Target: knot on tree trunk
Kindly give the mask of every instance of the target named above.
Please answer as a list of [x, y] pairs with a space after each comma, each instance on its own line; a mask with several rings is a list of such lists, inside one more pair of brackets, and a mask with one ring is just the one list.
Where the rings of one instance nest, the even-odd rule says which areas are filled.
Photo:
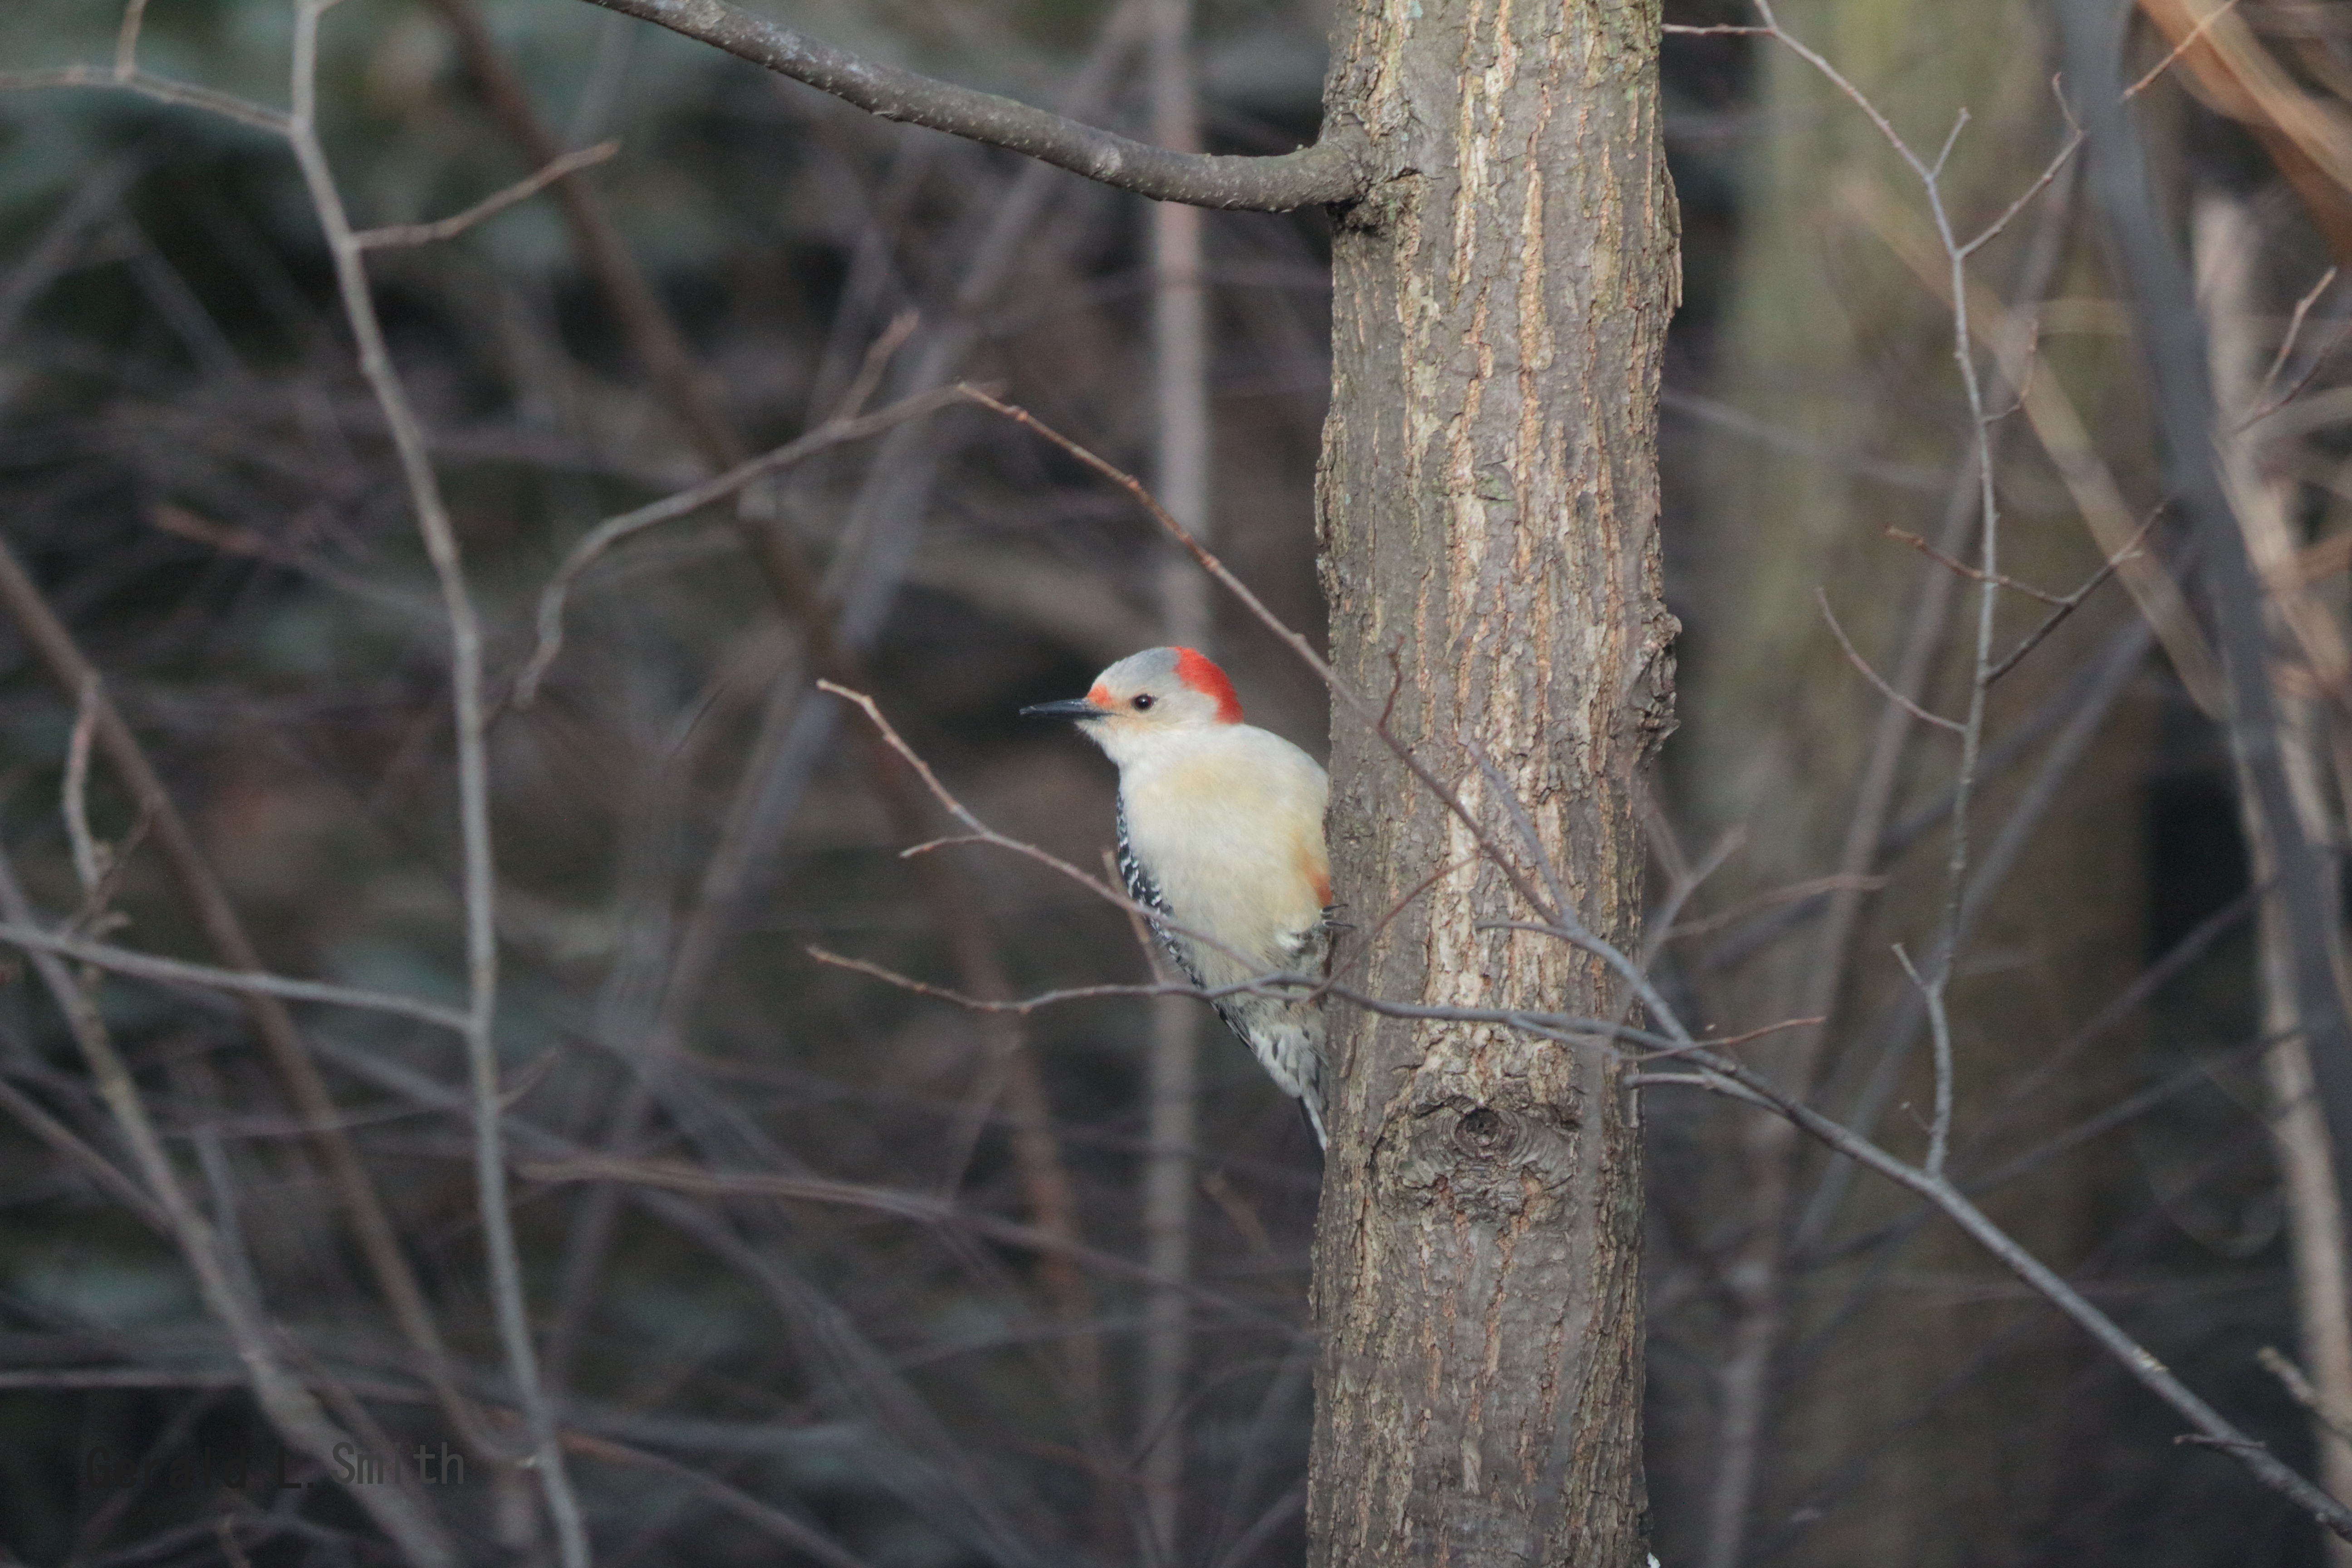
[[1575, 1168], [1579, 1116], [1571, 1105], [1534, 1103], [1520, 1085], [1517, 1092], [1484, 1099], [1457, 1091], [1406, 1111], [1386, 1128], [1374, 1152], [1376, 1188], [1388, 1202], [1413, 1206], [1440, 1203], [1469, 1218], [1490, 1221], [1520, 1216], [1568, 1185]]

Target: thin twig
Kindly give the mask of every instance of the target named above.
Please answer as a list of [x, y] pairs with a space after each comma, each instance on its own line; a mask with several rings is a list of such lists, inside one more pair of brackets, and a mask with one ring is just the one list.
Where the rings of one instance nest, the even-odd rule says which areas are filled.
[[1959, 722], [1929, 711], [1889, 684], [1868, 663], [1853, 647], [1829, 605], [1825, 589], [1816, 587], [1816, 599], [1822, 615], [1839, 645], [1853, 666], [1889, 700], [1920, 721], [1956, 733], [1964, 732], [1964, 726]]
[[614, 1182], [685, 1193], [803, 1202], [882, 1213], [929, 1226], [961, 1229], [1035, 1253], [1064, 1258], [1114, 1277], [1184, 1292], [1189, 1298], [1245, 1318], [1266, 1321], [1268, 1315], [1214, 1290], [1163, 1277], [1120, 1256], [1087, 1246], [1045, 1229], [1003, 1219], [927, 1194], [839, 1181], [772, 1173], [718, 1171], [672, 1162], [585, 1155], [567, 1159], [524, 1161], [517, 1172], [527, 1180], [550, 1183]]
[[16, 1086], [5, 1074], [0, 1074], [0, 1105], [68, 1164], [77, 1168], [143, 1222], [161, 1234], [171, 1235], [170, 1218], [129, 1175]]
[[75, 869], [87, 900], [97, 896], [105, 870], [88, 817], [87, 790], [92, 739], [97, 726], [99, 705], [98, 683], [94, 672], [85, 679], [78, 695], [77, 716], [68, 744], [67, 764], [61, 793], [61, 807]]
[[362, 250], [415, 247], [446, 240], [534, 195], [561, 178], [615, 157], [622, 143], [615, 138], [559, 157], [530, 175], [449, 217], [428, 222], [376, 227], [354, 232], [352, 242]]
[[2059, 606], [2021, 640], [2011, 652], [1987, 671], [1983, 678], [1987, 685], [1994, 684], [2018, 665], [2128, 560], [2137, 556], [2138, 543], [2162, 513], [2162, 506], [2156, 509], [2123, 549], [2106, 557], [2097, 570], [2073, 594], [2054, 602]]
[[2260, 394], [2254, 400], [2258, 411], [2239, 426], [2241, 430], [2274, 406], [2269, 401], [2269, 394], [2298, 340], [2310, 310], [2339, 275], [2339, 267], [2331, 264], [2323, 273], [2315, 284], [2298, 300], [2274, 356], [2260, 383]]
[[122, 89], [159, 102], [196, 109], [274, 136], [285, 137], [290, 130], [289, 115], [213, 89], [156, 77], [141, 69], [123, 76], [110, 68], [79, 63], [60, 68], [0, 73], [0, 92], [60, 88]]
[[921, 322], [919, 313], [909, 309], [896, 315], [866, 350], [856, 374], [827, 423], [845, 422], [861, 416], [869, 399], [880, 384], [891, 363]]
[[1662, 941], [1686, 941], [1733, 926], [1756, 915], [1792, 902], [1800, 902], [1839, 892], [1874, 892], [1885, 887], [1890, 879], [1885, 875], [1834, 873], [1775, 888], [1719, 913], [1674, 924], [1662, 933]]
[[[2004, 575], [1997, 574], [1989, 579], [1983, 572], [1946, 553], [1920, 536], [1889, 525], [1881, 530], [1885, 535], [1906, 544], [1958, 574], [1979, 583], [1990, 580], [1999, 586], [2010, 589], [2049, 605], [2070, 608], [2080, 602], [2080, 591], [2074, 595], [2059, 595]], [[2103, 580], [2110, 567], [2102, 570], [2099, 580]]]
[[562, 650], [564, 613], [572, 586], [583, 573], [620, 542], [650, 528], [685, 517], [737, 493], [763, 478], [842, 445], [861, 439], [971, 397], [967, 389], [958, 386], [923, 392], [867, 415], [835, 418], [780, 447], [667, 497], [603, 521], [573, 545], [541, 593], [537, 612], [538, 644], [515, 681], [514, 706], [527, 709], [534, 703], [547, 669]]
[[2329, 1406], [2298, 1365], [2277, 1350], [2266, 1344], [2256, 1352], [2256, 1361], [2278, 1380], [2289, 1394], [2338, 1439], [2352, 1444], [2352, 1416]]
[[[817, 962], [862, 973], [911, 994], [940, 1000], [973, 1012], [1024, 1015], [1051, 1006], [1092, 1000], [1181, 995], [1211, 1001], [1243, 993], [1296, 997], [1302, 993], [1325, 993], [1380, 1016], [1419, 1021], [1500, 1025], [1561, 1040], [1617, 1040], [1662, 1056], [1688, 1051], [1691, 1042], [1614, 1020], [1522, 1010], [1396, 1003], [1319, 977], [1271, 972], [1213, 989], [1179, 984], [1108, 984], [1063, 988], [1018, 998], [994, 999], [976, 997], [905, 975], [884, 966], [813, 946], [803, 949]], [[1807, 1021], [1798, 1020], [1769, 1026], [1726, 1041], [1706, 1040], [1701, 1047], [1739, 1043]], [[1528, 926], [1543, 934], [1558, 936], [1554, 928]]]
[[566, 1428], [560, 1436], [565, 1450], [593, 1460], [644, 1469], [687, 1487], [716, 1506], [761, 1530], [799, 1556], [806, 1556], [831, 1568], [868, 1568], [866, 1563], [813, 1524], [807, 1523], [700, 1469], [649, 1450]]
[[2066, 121], [2070, 132], [2034, 180], [1972, 238], [1957, 247], [1959, 258], [1966, 259], [2001, 233], [2023, 209], [2050, 187], [2083, 145], [2086, 132], [2075, 121], [2058, 79], [2053, 78], [2050, 87], [2060, 112]]
[[62, 936], [14, 922], [0, 922], [0, 944], [13, 945], [31, 952], [53, 954], [108, 971], [169, 984], [184, 984], [242, 994], [269, 996], [406, 1017], [460, 1034], [467, 1027], [467, 1014], [425, 1001], [390, 994], [175, 960], [100, 942]]
[[2223, 4], [2206, 15], [2182, 37], [2179, 43], [2120, 95], [2124, 100], [2128, 100], [2137, 96], [2168, 70], [2213, 26], [2235, 9], [2240, 0], [2226, 0]]

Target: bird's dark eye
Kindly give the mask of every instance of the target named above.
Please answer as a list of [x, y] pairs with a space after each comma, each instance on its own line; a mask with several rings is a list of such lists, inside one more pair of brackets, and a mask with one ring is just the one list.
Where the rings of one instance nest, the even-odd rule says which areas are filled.
[[1132, 706], [1139, 710], [1148, 710], [1154, 705], [1154, 699], [1150, 693], [1137, 695], [1132, 700]]

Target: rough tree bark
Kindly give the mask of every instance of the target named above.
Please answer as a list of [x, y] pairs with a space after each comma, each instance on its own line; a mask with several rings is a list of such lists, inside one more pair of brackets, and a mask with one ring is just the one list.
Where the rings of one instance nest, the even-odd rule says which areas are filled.
[[[1362, 120], [1388, 176], [1342, 218], [1335, 239], [1334, 383], [1318, 502], [1334, 665], [1375, 701], [1395, 686], [1392, 727], [1507, 840], [1507, 822], [1466, 747], [1476, 745], [1530, 816], [1589, 927], [1622, 943], [1636, 924], [1643, 860], [1635, 826], [1636, 777], [1667, 721], [1672, 623], [1658, 597], [1654, 401], [1664, 331], [1676, 294], [1675, 220], [1655, 115], [1656, 12], [1651, 5], [1370, 3], [1340, 20], [1327, 111]], [[1605, 1058], [1498, 1030], [1339, 1014], [1331, 1040], [1339, 1079], [1317, 1242], [1314, 1304], [1325, 1337], [1309, 1485], [1311, 1561], [1320, 1563], [1640, 1563], [1643, 1558], [1636, 1113]], [[1370, 953], [1358, 984], [1392, 1000], [1612, 1014], [1623, 1002], [1593, 960], [1557, 942], [1480, 925], [1529, 917], [1455, 822], [1377, 738], [1343, 712], [1334, 717], [1334, 881]]]

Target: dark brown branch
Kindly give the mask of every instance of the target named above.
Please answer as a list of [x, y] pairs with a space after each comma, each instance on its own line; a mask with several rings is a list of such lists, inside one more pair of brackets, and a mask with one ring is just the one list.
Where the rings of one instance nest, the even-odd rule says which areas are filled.
[[591, 0], [607, 8], [667, 27], [835, 96], [881, 118], [914, 123], [1025, 154], [1099, 182], [1157, 199], [1219, 208], [1278, 211], [1359, 199], [1370, 185], [1369, 135], [1352, 121], [1329, 127], [1315, 144], [1287, 154], [1253, 157], [1181, 153], [1136, 141], [1002, 97], [940, 81], [899, 68], [871, 62], [719, 0]]

